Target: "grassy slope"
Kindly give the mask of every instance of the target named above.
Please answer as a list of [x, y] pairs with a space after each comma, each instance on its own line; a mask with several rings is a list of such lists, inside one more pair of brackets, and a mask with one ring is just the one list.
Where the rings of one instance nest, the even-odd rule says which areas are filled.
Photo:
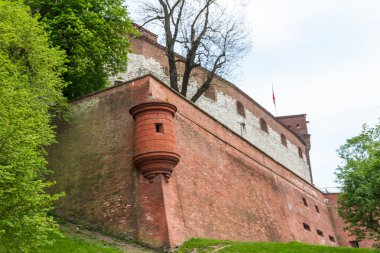
[[[359, 249], [339, 247], [331, 247], [307, 244], [296, 242], [284, 243], [262, 242], [239, 242], [204, 239], [191, 239], [183, 244], [175, 253], [209, 253], [213, 252], [224, 253], [376, 253], [376, 251], [367, 249]], [[129, 250], [125, 251], [105, 244], [101, 241], [84, 239], [78, 234], [69, 233], [65, 231], [65, 238], [55, 238], [56, 242], [53, 246], [42, 248], [40, 253], [118, 253], [129, 252]], [[145, 251], [149, 253], [153, 251]]]
[[41, 251], [43, 253], [122, 253], [123, 251], [119, 249], [106, 245], [100, 242], [89, 241], [76, 237], [65, 235], [65, 238], [55, 238], [55, 243], [51, 246], [42, 248]]
[[192, 252], [203, 253], [209, 253], [217, 250], [218, 253], [375, 253], [375, 251], [367, 249], [358, 249], [338, 247], [332, 247], [313, 245], [306, 244], [297, 242], [283, 243], [261, 242], [256, 243], [250, 242], [238, 242], [202, 239], [192, 239], [188, 241], [177, 250], [176, 253], [188, 253]]

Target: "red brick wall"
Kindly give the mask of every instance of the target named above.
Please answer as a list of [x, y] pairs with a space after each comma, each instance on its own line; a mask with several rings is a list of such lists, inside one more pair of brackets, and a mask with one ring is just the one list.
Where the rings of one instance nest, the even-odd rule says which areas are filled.
[[[70, 122], [61, 122], [57, 129], [57, 144], [48, 147], [49, 158], [49, 168], [55, 172], [50, 177], [58, 182], [53, 188], [52, 192], [65, 192], [66, 196], [60, 199], [56, 204], [55, 212], [66, 220], [76, 223], [114, 235], [135, 239], [154, 247], [162, 247], [169, 246], [169, 239], [165, 201], [167, 193], [163, 192], [163, 187], [166, 183], [162, 177], [157, 177], [150, 181], [145, 180], [132, 164], [133, 158], [139, 152], [135, 148], [135, 144], [141, 148], [134, 140], [134, 129], [135, 123], [129, 112], [130, 108], [151, 98], [151, 76], [140, 79], [73, 101], [73, 116]], [[165, 123], [166, 129], [165, 133], [170, 135], [170, 141], [175, 140], [171, 130], [173, 122], [159, 116], [160, 122]]]
[[[328, 239], [329, 234], [337, 239], [337, 227], [342, 225], [330, 222], [336, 220], [324, 203], [325, 196], [317, 189], [279, 164], [189, 102], [150, 76], [74, 101], [74, 115], [71, 123], [61, 123], [58, 128], [58, 143], [49, 149], [49, 167], [55, 171], [53, 176], [57, 181], [54, 191], [64, 191], [68, 194], [57, 203], [56, 212], [65, 218], [85, 225], [104, 230], [111, 234], [133, 238], [156, 247], [165, 247], [178, 245], [192, 237], [199, 237], [251, 241], [288, 241], [295, 240], [319, 244], [338, 245]], [[177, 106], [178, 110], [174, 118], [174, 129], [180, 161], [168, 183], [159, 175], [151, 183], [143, 178], [131, 164], [135, 152], [133, 139], [134, 127], [133, 119], [128, 112], [132, 106], [151, 99], [157, 99], [169, 102]], [[303, 229], [303, 222], [311, 226], [311, 232]], [[324, 237], [317, 235], [316, 228], [324, 232]], [[302, 198], [307, 201], [308, 207], [304, 206]], [[318, 205], [319, 213], [314, 208]]]
[[97, 229], [105, 230], [109, 233], [122, 236], [135, 237], [136, 229], [136, 212], [135, 195], [136, 187], [135, 183], [137, 174], [132, 164], [133, 152], [133, 120], [129, 113], [129, 109], [138, 101], [143, 100], [149, 92], [148, 81], [143, 79], [123, 86], [116, 87], [72, 102], [73, 108], [73, 115], [70, 121], [59, 124], [57, 130], [57, 144], [51, 146], [48, 150], [49, 168], [53, 170], [52, 178], [58, 181], [52, 191], [58, 192], [65, 191], [67, 195], [56, 203], [56, 212], [65, 219]]
[[[191, 104], [174, 93], [164, 86], [157, 84], [151, 87], [154, 96], [164, 100], [168, 100], [177, 106], [178, 110], [175, 119], [176, 136], [181, 160], [174, 171], [172, 180], [166, 185], [167, 190], [174, 199], [168, 210], [173, 216], [168, 216], [169, 230], [172, 244], [179, 244], [185, 239], [196, 237], [258, 241], [285, 241], [296, 240], [333, 245], [338, 245], [328, 240], [328, 234], [336, 237], [322, 193], [286, 169], [275, 162], [237, 135], [233, 133]], [[303, 222], [311, 225], [311, 231], [304, 231]], [[324, 232], [324, 238], [317, 235], [316, 228]], [[302, 200], [302, 196], [306, 199], [309, 206], [305, 207]], [[318, 205], [320, 213], [316, 212], [315, 205]], [[176, 233], [170, 233], [172, 226]], [[177, 221], [171, 223], [172, 217]], [[184, 227], [179, 228], [179, 224]]]

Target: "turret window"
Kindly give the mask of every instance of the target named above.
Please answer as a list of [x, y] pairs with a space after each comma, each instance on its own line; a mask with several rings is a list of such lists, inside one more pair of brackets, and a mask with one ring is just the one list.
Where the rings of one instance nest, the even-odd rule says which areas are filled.
[[156, 133], [163, 133], [164, 132], [163, 125], [162, 123], [156, 123], [155, 126]]

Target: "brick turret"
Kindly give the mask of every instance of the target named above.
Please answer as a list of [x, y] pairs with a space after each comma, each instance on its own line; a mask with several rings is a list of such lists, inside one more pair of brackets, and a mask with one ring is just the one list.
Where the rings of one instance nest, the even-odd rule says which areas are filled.
[[135, 166], [143, 175], [147, 179], [152, 180], [156, 176], [160, 174], [164, 176], [167, 182], [169, 178], [170, 178], [175, 166], [178, 164], [180, 156], [177, 152], [174, 131], [173, 117], [178, 109], [172, 104], [161, 101], [152, 101], [137, 105], [130, 109], [130, 113], [133, 117], [135, 121], [135, 154], [133, 160]]

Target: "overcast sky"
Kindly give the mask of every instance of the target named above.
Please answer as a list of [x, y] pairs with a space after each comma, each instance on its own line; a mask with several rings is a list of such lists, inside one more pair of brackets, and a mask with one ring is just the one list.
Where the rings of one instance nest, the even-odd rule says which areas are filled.
[[275, 90], [278, 116], [305, 113], [310, 122], [308, 126], [312, 142], [311, 159], [314, 182], [318, 187], [327, 187], [336, 186], [334, 172], [339, 163], [336, 151], [347, 139], [358, 134], [364, 122], [372, 126], [378, 122], [380, 115], [380, 0], [254, 0], [224, 1], [239, 15], [245, 15], [252, 33], [253, 46], [251, 52], [242, 62], [238, 75], [231, 80], [240, 88], [272, 113], [275, 114], [272, 98], [272, 82]]

